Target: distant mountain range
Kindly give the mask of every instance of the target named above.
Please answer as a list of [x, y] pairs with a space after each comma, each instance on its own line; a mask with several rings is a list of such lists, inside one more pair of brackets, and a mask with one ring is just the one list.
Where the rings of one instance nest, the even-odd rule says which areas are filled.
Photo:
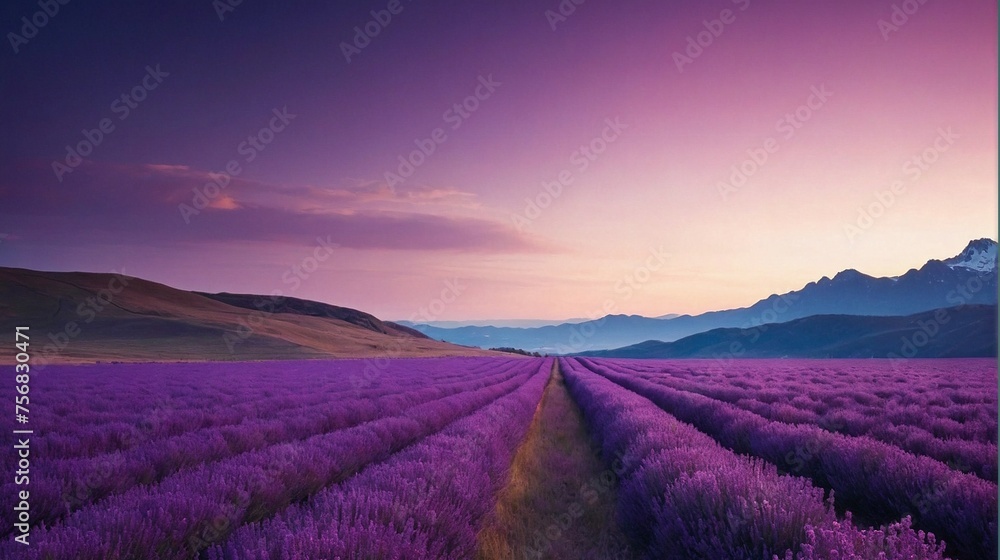
[[748, 307], [668, 318], [649, 318], [640, 316], [610, 315], [596, 320], [531, 328], [468, 326], [450, 329], [424, 325], [410, 325], [415, 329], [433, 338], [467, 346], [490, 347], [511, 347], [531, 351], [567, 354], [624, 347], [651, 340], [670, 342], [699, 333], [721, 328], [750, 329], [763, 324], [782, 323], [818, 315], [844, 315], [900, 317], [937, 309], [971, 304], [997, 305], [997, 243], [989, 238], [972, 241], [959, 255], [943, 260], [931, 260], [918, 269], [912, 269], [901, 276], [876, 278], [851, 269], [843, 271], [832, 278], [824, 277], [796, 291], [768, 297]]
[[588, 352], [581, 354], [592, 357], [673, 359], [686, 358], [711, 358], [721, 360], [752, 358], [882, 358], [895, 359], [918, 358], [997, 357], [997, 306], [969, 305], [960, 307], [942, 309], [904, 317], [878, 317], [850, 315], [819, 315], [753, 329], [717, 329], [693, 335], [674, 342], [649, 341], [618, 349]]
[[[207, 294], [180, 290], [137, 278], [113, 274], [42, 272], [0, 267], [0, 331], [13, 332], [15, 326], [29, 326], [33, 364], [108, 361], [196, 361], [297, 359], [350, 357], [407, 357], [460, 355], [489, 355], [493, 353], [432, 340], [420, 333], [356, 310], [288, 297], [282, 298], [236, 294]], [[0, 362], [13, 361], [14, 344], [0, 346]]]
[[[987, 238], [971, 242], [959, 255], [943, 260], [933, 260], [896, 278], [875, 278], [851, 269], [809, 284], [797, 291], [768, 297], [749, 307], [701, 314], [652, 318], [618, 315], [525, 328], [468, 325], [455, 328], [387, 322], [357, 310], [301, 299], [223, 293], [217, 294], [183, 291], [142, 279], [112, 274], [42, 272], [0, 267], [0, 330], [30, 326], [34, 359], [50, 362], [193, 360], [241, 360], [396, 356], [492, 355], [482, 348], [510, 348], [543, 353], [607, 355], [625, 357], [884, 357], [894, 351], [907, 358], [906, 340], [912, 341], [915, 357], [996, 356], [997, 320], [997, 243]], [[0, 363], [13, 360], [14, 345], [0, 348]], [[932, 335], [928, 329], [935, 320], [938, 328]]]
[[[498, 327], [531, 328], [553, 326], [564, 324], [578, 324], [593, 320], [586, 318], [572, 318], [563, 320], [522, 319], [500, 320], [445, 321], [431, 321], [420, 323], [405, 320], [395, 321], [395, 324], [410, 327], [414, 327], [418, 325], [446, 329], [455, 329], [465, 327]], [[669, 314], [656, 317], [654, 319], [671, 319], [679, 317], [679, 314]]]
[[490, 327], [532, 328], [565, 324], [573, 324], [585, 322], [591, 320], [586, 318], [573, 318], [562, 320], [522, 319], [488, 320], [453, 321], [431, 321], [420, 323], [404, 320], [395, 321], [396, 324], [413, 328], [418, 325], [444, 329], [454, 329], [466, 327]]

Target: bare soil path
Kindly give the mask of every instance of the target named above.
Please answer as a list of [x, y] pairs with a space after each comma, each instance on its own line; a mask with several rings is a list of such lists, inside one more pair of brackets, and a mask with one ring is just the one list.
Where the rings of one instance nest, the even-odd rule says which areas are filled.
[[508, 483], [500, 495], [493, 520], [479, 535], [478, 560], [550, 559], [609, 560], [635, 558], [628, 550], [626, 537], [619, 531], [615, 516], [617, 480], [613, 470], [604, 465], [587, 431], [582, 413], [569, 394], [556, 364], [528, 433], [514, 459]]

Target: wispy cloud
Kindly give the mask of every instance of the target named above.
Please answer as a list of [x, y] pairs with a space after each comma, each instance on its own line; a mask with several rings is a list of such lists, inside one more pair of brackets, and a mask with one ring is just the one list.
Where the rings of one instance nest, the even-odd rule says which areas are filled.
[[[9, 202], [0, 212], [5, 221], [29, 238], [76, 243], [115, 240], [163, 246], [196, 242], [242, 241], [312, 243], [316, 236], [329, 236], [341, 246], [350, 248], [422, 251], [456, 251], [494, 253], [534, 253], [548, 250], [543, 243], [523, 235], [502, 222], [473, 215], [481, 207], [474, 194], [450, 188], [415, 186], [394, 190], [379, 182], [353, 180], [334, 187], [274, 185], [236, 177], [195, 206], [194, 200], [217, 175], [186, 166], [161, 164], [121, 165], [88, 162], [71, 179], [61, 184], [52, 181], [43, 164], [22, 164], [9, 169], [0, 180], [0, 197]], [[198, 208], [199, 214], [187, 223], [178, 209], [183, 204]]]

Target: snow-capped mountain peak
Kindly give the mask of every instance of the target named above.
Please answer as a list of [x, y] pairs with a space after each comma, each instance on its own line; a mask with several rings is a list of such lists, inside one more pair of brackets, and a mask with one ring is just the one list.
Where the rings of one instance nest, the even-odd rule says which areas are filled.
[[953, 268], [962, 267], [977, 270], [981, 272], [991, 272], [997, 269], [997, 265], [998, 247], [997, 242], [991, 239], [978, 239], [970, 242], [964, 251], [958, 255], [942, 262]]

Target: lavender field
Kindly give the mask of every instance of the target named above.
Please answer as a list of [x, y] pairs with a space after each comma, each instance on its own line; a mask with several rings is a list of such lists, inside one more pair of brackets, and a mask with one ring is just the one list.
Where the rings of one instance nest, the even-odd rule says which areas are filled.
[[[578, 558], [860, 559], [995, 558], [997, 542], [997, 381], [995, 360], [859, 361], [642, 361], [563, 358], [435, 358], [241, 363], [53, 366], [33, 378], [32, 394], [38, 403], [32, 440], [30, 548], [12, 541], [12, 526], [4, 526], [0, 558], [88, 559], [560, 558], [576, 545]], [[579, 415], [582, 437], [606, 476], [603, 487], [581, 479], [566, 503], [547, 503], [547, 514], [515, 509], [519, 529], [499, 532], [512, 491], [543, 494], [560, 472], [574, 472], [571, 458], [551, 452], [527, 480], [511, 480], [527, 453], [546, 455], [525, 441], [543, 436], [564, 439], [570, 414]], [[608, 524], [628, 542], [557, 543], [576, 524], [595, 523], [593, 487], [611, 498]], [[481, 545], [486, 531], [506, 535], [503, 555]], [[0, 508], [15, 508], [15, 487], [7, 481]], [[541, 413], [545, 402], [561, 402], [554, 415]], [[13, 448], [7, 447], [4, 465], [17, 464]]]
[[998, 560], [1000, 203], [997, 178], [1000, 2], [905, 0], [438, 1], [22, 0], [0, 3], [7, 47], [0, 48], [0, 123], [0, 282], [1, 382], [0, 560]]

